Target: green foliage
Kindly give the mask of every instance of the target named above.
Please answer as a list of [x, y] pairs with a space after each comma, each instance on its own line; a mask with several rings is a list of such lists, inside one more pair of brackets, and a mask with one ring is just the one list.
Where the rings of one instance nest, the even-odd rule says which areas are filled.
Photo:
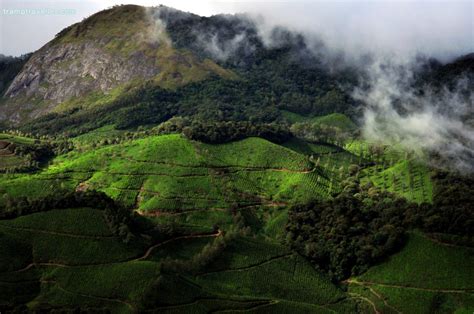
[[[355, 103], [335, 81], [346, 81], [348, 76], [335, 77], [326, 71], [308, 49], [308, 60], [294, 50], [304, 45], [301, 37], [295, 36], [285, 47], [267, 48], [254, 36], [256, 48], [255, 57], [239, 56], [224, 63], [227, 69], [222, 68], [208, 59], [204, 47], [195, 47], [187, 36], [195, 36], [197, 27], [211, 28], [216, 26], [216, 32], [223, 30], [222, 26], [231, 28], [239, 24], [244, 27], [238, 17], [227, 26], [228, 20], [217, 17], [197, 19], [191, 15], [186, 15], [177, 21], [171, 19], [166, 26], [174, 45], [178, 48], [173, 52], [165, 52], [165, 57], [156, 56], [164, 69], [157, 80], [166, 80], [163, 76], [173, 77], [178, 72], [183, 78], [181, 84], [166, 84], [138, 82], [129, 88], [125, 88], [115, 97], [111, 98], [104, 95], [107, 101], [85, 99], [74, 101], [74, 108], [65, 105], [66, 111], [48, 114], [25, 125], [21, 128], [36, 133], [78, 135], [108, 125], [114, 125], [119, 129], [132, 129], [142, 125], [156, 125], [175, 116], [191, 117], [199, 121], [247, 121], [254, 123], [282, 122], [283, 118], [280, 109], [289, 110], [293, 112], [318, 116], [339, 112], [353, 116]], [[96, 15], [64, 31], [57, 40], [82, 40], [81, 38], [95, 37], [94, 32], [107, 34], [105, 41], [112, 41], [117, 36], [127, 36], [130, 28], [118, 35], [113, 22], [109, 30], [102, 30], [103, 16], [112, 15], [112, 21], [120, 20], [114, 16], [127, 9], [125, 5], [121, 10], [109, 10]], [[354, 124], [346, 117], [334, 116], [319, 122], [326, 124], [335, 122], [340, 127]], [[169, 60], [184, 60], [193, 66], [176, 65]], [[152, 53], [145, 47], [138, 48], [146, 54]], [[197, 69], [201, 69], [199, 73], [186, 73]], [[90, 102], [98, 103], [100, 106], [89, 106]], [[248, 31], [256, 36], [256, 28]], [[281, 36], [293, 37], [287, 33]], [[117, 26], [123, 27], [128, 21]], [[83, 25], [93, 25], [91, 29]], [[245, 52], [238, 50], [237, 55]]]
[[0, 173], [31, 172], [37, 170], [55, 155], [67, 152], [71, 149], [71, 143], [65, 140], [54, 140], [45, 136], [41, 139], [32, 137], [17, 131], [10, 131], [10, 133], [0, 133]]
[[[263, 244], [257, 240], [247, 239], [238, 239], [230, 244], [220, 257], [213, 262], [201, 273], [196, 276], [196, 283], [207, 287], [208, 291], [215, 291], [229, 295], [251, 298], [277, 300], [283, 302], [296, 302], [314, 309], [324, 310], [323, 304], [336, 303], [345, 297], [343, 292], [333, 286], [326, 277], [318, 273], [302, 258], [289, 252], [280, 246], [273, 244]], [[268, 308], [273, 310], [273, 304], [269, 304]], [[305, 287], [314, 287], [309, 290]]]
[[354, 140], [345, 144], [345, 149], [357, 156], [356, 160], [365, 167], [360, 170], [361, 182], [371, 184], [379, 188], [396, 194], [405, 197], [407, 200], [418, 203], [432, 203], [433, 199], [433, 185], [430, 167], [427, 165], [428, 159], [423, 153], [414, 149], [408, 150], [395, 146], [389, 146], [378, 143], [371, 143], [359, 140]]
[[211, 124], [207, 123], [193, 123], [189, 126], [183, 128], [182, 132], [187, 138], [207, 143], [215, 144], [234, 141], [249, 137], [258, 137], [266, 139], [272, 142], [280, 143], [285, 141], [291, 136], [289, 130], [283, 126], [275, 124], [252, 124], [248, 122], [237, 122], [229, 121], [227, 122], [219, 122]]
[[306, 116], [295, 113], [288, 111], [283, 110], [282, 113], [283, 117], [291, 123], [307, 123], [319, 126], [324, 125], [328, 127], [334, 127], [339, 129], [343, 131], [353, 131], [358, 128], [355, 123], [347, 116], [344, 114], [338, 113], [334, 113], [322, 116]]
[[[178, 135], [163, 135], [134, 140], [125, 140], [122, 144], [108, 145], [83, 152], [77, 151], [55, 158], [49, 167], [38, 174], [27, 176], [21, 175], [5, 176], [0, 185], [0, 189], [10, 196], [17, 198], [24, 195], [28, 185], [28, 197], [32, 199], [46, 196], [53, 187], [67, 189], [90, 189], [102, 191], [127, 207], [138, 208], [142, 213], [147, 211], [186, 212], [197, 210], [230, 208], [235, 203], [238, 207], [262, 205], [276, 206], [293, 199], [306, 199], [316, 194], [326, 198], [330, 194], [328, 179], [321, 175], [307, 157], [286, 148], [258, 138], [248, 138], [244, 140], [220, 145], [213, 145], [190, 141]], [[336, 190], [337, 183], [335, 180], [333, 190]]]
[[403, 240], [403, 212], [409, 205], [402, 200], [393, 201], [387, 193], [374, 193], [374, 191], [358, 190], [356, 185], [353, 183], [345, 188], [346, 192], [329, 201], [316, 201], [303, 205], [295, 205], [290, 209], [287, 227], [287, 240], [291, 247], [310, 260], [320, 269], [328, 273], [333, 280], [341, 280], [353, 275], [359, 274], [367, 270], [369, 266], [374, 264], [401, 247]]
[[436, 232], [453, 234], [463, 236], [471, 237], [471, 245], [474, 245], [474, 213], [472, 210], [474, 203], [474, 196], [472, 192], [474, 188], [474, 179], [469, 176], [463, 176], [442, 172], [438, 172], [432, 177], [435, 184], [433, 200], [433, 205], [429, 213], [423, 223], [424, 229], [429, 232]]

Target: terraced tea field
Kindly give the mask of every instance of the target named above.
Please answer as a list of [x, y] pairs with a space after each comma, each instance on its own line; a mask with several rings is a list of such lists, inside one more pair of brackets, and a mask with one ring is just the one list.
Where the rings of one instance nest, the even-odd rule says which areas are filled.
[[395, 147], [381, 146], [371, 143], [360, 141], [353, 141], [345, 146], [346, 149], [359, 157], [359, 162], [368, 161], [373, 161], [372, 165], [367, 166], [361, 171], [363, 183], [371, 183], [375, 186], [402, 196], [411, 201], [418, 203], [432, 203], [433, 194], [433, 186], [430, 171], [421, 158], [412, 153], [405, 152]]
[[[346, 152], [333, 146], [308, 144], [313, 152], [312, 156], [257, 138], [249, 138], [241, 141], [218, 145], [212, 145], [190, 141], [178, 135], [165, 135], [145, 138], [82, 152], [74, 151], [54, 159], [46, 169], [33, 174], [17, 174], [3, 175], [0, 184], [0, 191], [15, 197], [27, 196], [31, 198], [40, 198], [53, 189], [80, 190], [92, 189], [105, 192], [109, 196], [144, 215], [166, 220], [174, 219], [191, 223], [195, 219], [212, 224], [216, 223], [225, 224], [229, 219], [228, 210], [235, 208], [246, 209], [279, 208], [291, 202], [302, 202], [314, 197], [325, 198], [340, 189], [339, 184], [343, 177], [342, 167], [347, 167], [353, 156]], [[316, 161], [320, 153], [322, 161]]]
[[[191, 141], [178, 134], [148, 137], [81, 151], [76, 150], [55, 158], [42, 170], [28, 174], [15, 173], [1, 174], [0, 192], [11, 197], [43, 198], [52, 190], [99, 190], [132, 209], [153, 226], [168, 225], [178, 227], [180, 233], [167, 238], [137, 237], [128, 245], [109, 231], [102, 210], [87, 208], [52, 210], [0, 221], [0, 247], [4, 253], [0, 258], [0, 309], [7, 309], [14, 303], [26, 303], [30, 309], [43, 310], [51, 306], [62, 307], [86, 306], [92, 309], [108, 308], [114, 312], [206, 313], [212, 311], [282, 312], [353, 313], [359, 310], [378, 313], [411, 312], [410, 306], [421, 311], [438, 303], [445, 309], [472, 309], [472, 278], [464, 276], [472, 262], [472, 252], [467, 248], [456, 249], [436, 243], [419, 234], [411, 234], [408, 246], [388, 260], [370, 269], [366, 274], [349, 280], [349, 293], [344, 292], [300, 256], [281, 245], [288, 213], [288, 205], [316, 198], [326, 198], [341, 190], [341, 182], [347, 178], [350, 166], [357, 163], [361, 166], [362, 180], [419, 202], [431, 200], [431, 181], [425, 167], [390, 150], [385, 150], [383, 156], [374, 156], [354, 144], [343, 149], [329, 144], [309, 143], [294, 139], [280, 146], [256, 137], [220, 145], [212, 145]], [[191, 260], [216, 239], [235, 227], [237, 216], [250, 228], [255, 237], [240, 237], [232, 241], [213, 262], [195, 273], [175, 273], [163, 270], [161, 265], [168, 260]], [[154, 293], [158, 284], [160, 294], [145, 302], [144, 297]], [[429, 259], [443, 260], [441, 264], [430, 264]], [[409, 269], [406, 265], [417, 265], [418, 269]]]
[[369, 309], [376, 313], [426, 313], [443, 312], [470, 313], [474, 308], [474, 281], [472, 267], [474, 260], [473, 248], [455, 246], [438, 242], [418, 233], [412, 233], [407, 246], [400, 252], [391, 257], [385, 262], [372, 268], [366, 273], [356, 278], [352, 278], [347, 281], [349, 285], [349, 294], [366, 302]]
[[[357, 306], [344, 292], [331, 284], [329, 280], [314, 270], [309, 264], [280, 245], [266, 242], [261, 239], [243, 238], [236, 239], [210, 267], [193, 275], [178, 275], [162, 271], [160, 264], [167, 258], [186, 260], [201, 251], [203, 247], [222, 234], [211, 230], [205, 232], [180, 235], [154, 242], [143, 238], [136, 239], [130, 244], [124, 244], [110, 232], [100, 210], [89, 208], [72, 208], [36, 213], [10, 220], [0, 220], [0, 245], [2, 251], [0, 265], [0, 309], [8, 309], [14, 301], [27, 303], [30, 309], [43, 310], [61, 306], [71, 309], [78, 306], [97, 310], [105, 307], [116, 313], [150, 310], [162, 312], [185, 310], [201, 313], [214, 309], [225, 310], [249, 309], [271, 311], [282, 311], [290, 307], [302, 310], [306, 308], [326, 312], [334, 311], [350, 313]], [[142, 298], [158, 280], [166, 283], [166, 287], [155, 300], [155, 305], [144, 304]], [[255, 276], [261, 276], [263, 281], [255, 281]]]

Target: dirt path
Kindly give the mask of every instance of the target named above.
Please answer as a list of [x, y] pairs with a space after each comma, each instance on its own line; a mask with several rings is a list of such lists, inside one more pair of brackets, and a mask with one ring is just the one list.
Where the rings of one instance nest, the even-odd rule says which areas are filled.
[[[449, 247], [469, 249], [473, 249], [472, 247], [460, 245], [444, 242], [440, 240], [430, 236], [430, 234], [421, 233], [421, 235], [430, 241], [440, 245]], [[434, 236], [436, 236], [436, 234], [431, 234]]]
[[143, 256], [130, 260], [131, 262], [136, 261], [144, 260], [148, 258], [153, 251], [154, 250], [159, 247], [167, 244], [177, 240], [186, 239], [196, 238], [211, 237], [218, 237], [222, 235], [224, 233], [220, 230], [219, 229], [217, 233], [208, 234], [190, 235], [173, 238], [159, 243], [150, 247], [145, 253]]
[[243, 312], [254, 311], [258, 309], [259, 309], [270, 306], [280, 303], [280, 300], [270, 300], [265, 303], [260, 304], [244, 309], [238, 309], [218, 310], [212, 311], [209, 313], [229, 313], [227, 312], [234, 313]]
[[217, 237], [222, 235], [223, 233], [220, 229], [216, 233], [196, 234], [176, 237], [153, 245], [147, 249], [143, 255], [136, 257], [130, 258], [126, 260], [109, 262], [104, 263], [86, 264], [68, 264], [53, 262], [33, 262], [21, 269], [12, 271], [4, 272], [7, 273], [17, 273], [26, 271], [34, 267], [43, 266], [59, 267], [63, 268], [82, 267], [86, 267], [103, 266], [121, 264], [131, 262], [139, 261], [147, 259], [155, 249], [159, 247], [180, 239], [187, 239], [209, 237]]
[[349, 294], [352, 298], [356, 299], [360, 299], [368, 303], [373, 309], [375, 314], [381, 314], [381, 312], [379, 312], [374, 302], [367, 298], [359, 294], [351, 292], [349, 292]]
[[147, 163], [165, 165], [177, 167], [188, 168], [198, 168], [213, 169], [222, 170], [235, 169], [239, 169], [247, 171], [275, 171], [279, 172], [300, 173], [310, 173], [316, 171], [316, 168], [305, 170], [297, 170], [285, 168], [260, 167], [256, 166], [229, 165], [224, 166], [208, 165], [192, 165], [175, 163], [171, 162], [159, 161], [155, 161], [139, 160], [128, 157], [123, 156], [122, 158], [132, 162], [143, 163]]
[[391, 309], [397, 313], [402, 314], [402, 312], [397, 309], [389, 304], [388, 303], [386, 300], [386, 298], [373, 289], [370, 285], [366, 285], [362, 282], [352, 279], [348, 279], [346, 282], [350, 284], [352, 283], [353, 284], [360, 285], [364, 287], [368, 288], [371, 293], [384, 303], [384, 305]]
[[[199, 298], [191, 302], [158, 307], [151, 309], [144, 310], [144, 312], [155, 312], [161, 310], [165, 310], [178, 309], [182, 307], [198, 304], [202, 301], [208, 301], [212, 300], [227, 301], [239, 303], [261, 302], [261, 304], [242, 310], [243, 312], [264, 306], [267, 306], [271, 304], [275, 304], [281, 302], [278, 300], [252, 300], [254, 299], [246, 300], [239, 300], [220, 298]], [[231, 309], [229, 310], [213, 310], [208, 313], [215, 313], [236, 312], [240, 312], [240, 310]]]
[[140, 210], [134, 210], [140, 215], [146, 217], [153, 217], [170, 216], [174, 216], [185, 215], [191, 213], [207, 211], [220, 211], [224, 212], [228, 209], [222, 208], [205, 208], [203, 209], [195, 209], [177, 212], [167, 212], [160, 209], [144, 212]]
[[[140, 215], [146, 217], [174, 216], [185, 215], [190, 213], [210, 211], [219, 211], [224, 212], [229, 211], [229, 208], [217, 207], [210, 207], [208, 208], [198, 208], [177, 212], [170, 212], [164, 209], [156, 209], [148, 211], [143, 211], [138, 209], [134, 210]], [[247, 205], [239, 206], [238, 209], [249, 208], [254, 208], [262, 206], [269, 207], [281, 207], [289, 205], [285, 202], [272, 202], [265, 203], [259, 203]]]

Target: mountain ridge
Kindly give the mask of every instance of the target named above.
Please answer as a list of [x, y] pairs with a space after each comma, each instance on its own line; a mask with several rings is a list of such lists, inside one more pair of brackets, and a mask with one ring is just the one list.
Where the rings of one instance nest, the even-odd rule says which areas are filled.
[[149, 18], [146, 8], [132, 5], [117, 7], [97, 13], [79, 23], [74, 24], [60, 32], [53, 40], [35, 52], [9, 86], [5, 93], [6, 103], [0, 119], [7, 119], [15, 124], [32, 119], [53, 111], [65, 109], [57, 106], [74, 98], [83, 97], [93, 92], [108, 94], [114, 89], [132, 83], [151, 81], [166, 88], [171, 88], [204, 79], [210, 75], [214, 75], [230, 78], [237, 77], [231, 72], [224, 69], [209, 59], [199, 59], [189, 52], [175, 49], [171, 43], [162, 25]]

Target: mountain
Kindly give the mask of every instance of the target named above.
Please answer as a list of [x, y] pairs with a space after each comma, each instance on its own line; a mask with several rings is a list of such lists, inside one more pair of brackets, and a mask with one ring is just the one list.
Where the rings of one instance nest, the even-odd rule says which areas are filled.
[[145, 81], [150, 81], [159, 86], [173, 88], [214, 75], [232, 79], [236, 76], [230, 71], [224, 69], [211, 60], [197, 57], [188, 51], [176, 49], [172, 45], [167, 33], [160, 21], [153, 19], [147, 8], [133, 5], [118, 6], [98, 13], [61, 31], [56, 38], [34, 53], [15, 78], [5, 93], [6, 102], [2, 110], [1, 118], [17, 123], [35, 118], [50, 112], [57, 111], [73, 106], [75, 100], [93, 95], [93, 99], [104, 96], [113, 97], [126, 89]]
[[[361, 70], [339, 66], [335, 72], [323, 56], [324, 45], [320, 45], [321, 51], [309, 48], [303, 35], [276, 27], [263, 36], [254, 20], [245, 15], [219, 15], [204, 17], [163, 6], [149, 8], [133, 5], [123, 5], [102, 11], [61, 31], [54, 39], [15, 67], [11, 66], [3, 86], [4, 94], [0, 101], [0, 125], [21, 127], [25, 131], [37, 133], [59, 133], [78, 134], [107, 125], [127, 128], [157, 124], [177, 115], [216, 121], [228, 120], [270, 122], [288, 121], [286, 111], [308, 116], [342, 113], [356, 119], [362, 106], [350, 96], [354, 86], [360, 83]], [[435, 60], [425, 60], [418, 83], [421, 87], [426, 83], [436, 86], [447, 80], [453, 82], [466, 73], [472, 82], [472, 54], [444, 65]]]
[[[338, 112], [352, 114], [354, 102], [342, 86], [352, 80], [350, 73], [331, 74], [322, 64], [320, 58], [307, 47], [301, 35], [277, 28], [272, 31], [265, 40], [259, 34], [257, 25], [245, 15], [221, 15], [203, 17], [162, 6], [151, 8], [127, 5], [100, 12], [61, 31], [56, 38], [34, 53], [7, 89], [0, 103], [0, 122], [18, 127], [26, 124], [25, 131], [42, 132], [47, 129], [63, 132], [65, 127], [76, 133], [110, 124], [126, 127], [160, 123], [174, 115], [189, 116], [213, 120], [244, 120], [270, 122], [284, 119], [280, 109], [307, 115], [320, 115]], [[148, 119], [127, 122], [131, 111]]]

